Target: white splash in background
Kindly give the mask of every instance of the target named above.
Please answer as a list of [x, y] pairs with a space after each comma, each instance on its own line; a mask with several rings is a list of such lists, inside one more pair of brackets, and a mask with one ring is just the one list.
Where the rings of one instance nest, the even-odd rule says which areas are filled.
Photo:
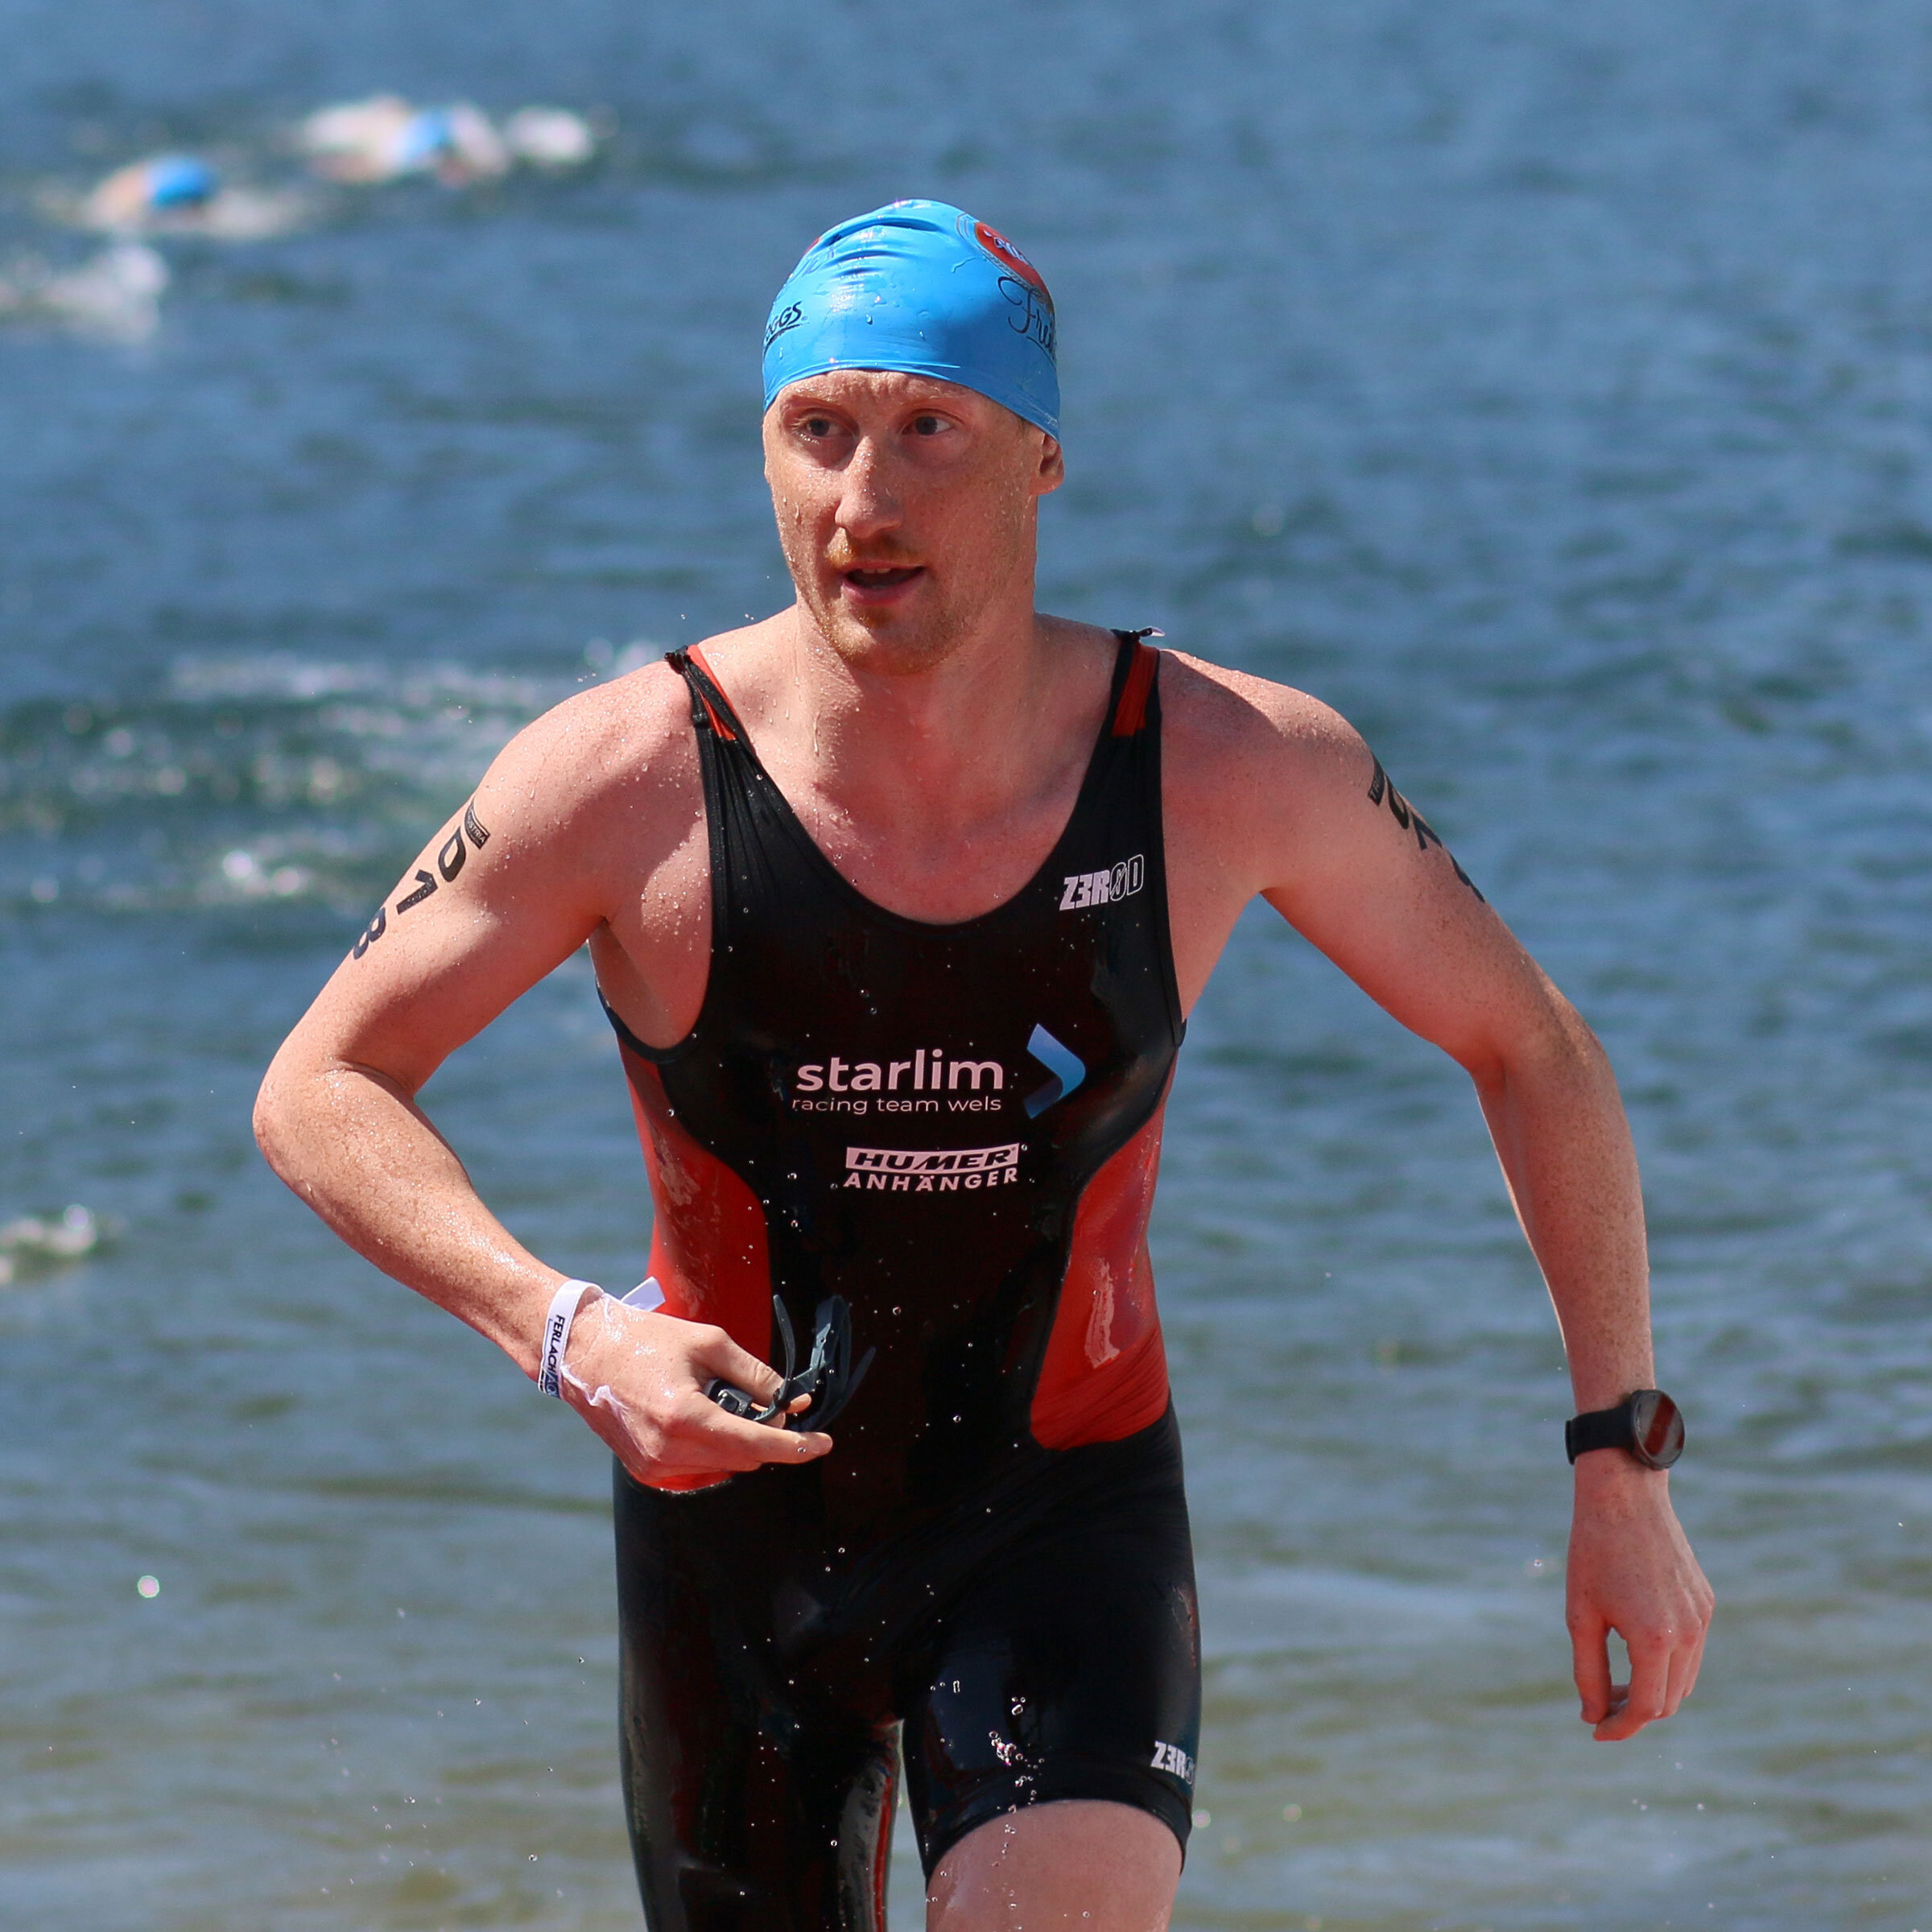
[[0, 1286], [9, 1284], [29, 1274], [42, 1272], [60, 1263], [80, 1258], [97, 1250], [109, 1233], [101, 1220], [84, 1205], [71, 1204], [56, 1217], [23, 1216], [0, 1225]]

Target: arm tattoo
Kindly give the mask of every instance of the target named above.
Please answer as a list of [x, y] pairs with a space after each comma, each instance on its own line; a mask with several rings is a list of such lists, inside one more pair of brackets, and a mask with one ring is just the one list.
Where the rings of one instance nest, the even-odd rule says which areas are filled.
[[1378, 807], [1385, 802], [1398, 827], [1414, 833], [1419, 851], [1426, 852], [1431, 844], [1443, 850], [1458, 879], [1485, 904], [1484, 896], [1447, 849], [1435, 829], [1389, 781], [1378, 758], [1373, 761], [1373, 774], [1366, 795], [1372, 806]]
[[[443, 884], [453, 884], [465, 864], [471, 844], [480, 852], [492, 836], [477, 816], [473, 797], [466, 805], [460, 821], [443, 843], [436, 854], [436, 872], [419, 866], [415, 872], [415, 889], [398, 900], [392, 910], [400, 917], [423, 902], [439, 890], [437, 873], [440, 873]], [[358, 960], [386, 933], [389, 909], [378, 907], [378, 914], [355, 943], [351, 956]]]

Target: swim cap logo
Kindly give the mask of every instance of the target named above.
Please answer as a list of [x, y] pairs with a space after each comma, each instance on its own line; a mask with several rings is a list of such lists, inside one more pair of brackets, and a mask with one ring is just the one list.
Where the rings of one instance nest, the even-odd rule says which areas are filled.
[[1005, 236], [984, 222], [974, 221], [972, 235], [982, 249], [1035, 291], [1051, 309], [1051, 298], [1042, 278], [1019, 249]]
[[1037, 342], [1050, 357], [1054, 357], [1057, 332], [1053, 300], [1041, 275], [1013, 242], [986, 223], [974, 221], [971, 230], [973, 241], [1007, 271], [999, 280], [1001, 292], [1015, 312], [1008, 317], [1009, 326]]
[[764, 338], [764, 346], [767, 350], [779, 336], [799, 325], [803, 320], [803, 305], [795, 301], [770, 320]]

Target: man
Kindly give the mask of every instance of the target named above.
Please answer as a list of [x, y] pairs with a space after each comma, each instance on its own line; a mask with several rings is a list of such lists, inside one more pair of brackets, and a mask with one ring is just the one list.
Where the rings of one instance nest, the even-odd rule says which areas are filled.
[[[828, 232], [778, 295], [766, 339], [765, 467], [797, 599], [785, 612], [565, 703], [519, 734], [375, 919], [280, 1053], [263, 1087], [258, 1131], [276, 1170], [361, 1253], [475, 1327], [574, 1407], [616, 1453], [625, 1799], [652, 1927], [875, 1928], [901, 1742], [935, 1928], [1146, 1932], [1167, 1924], [1190, 1818], [1199, 1683], [1191, 1554], [1145, 1238], [1164, 1100], [1184, 1023], [1241, 910], [1258, 893], [1383, 1005], [1470, 1071], [1561, 1321], [1580, 1410], [1568, 1608], [1583, 1719], [1613, 1740], [1673, 1712], [1695, 1682], [1712, 1600], [1668, 1503], [1669, 1406], [1651, 1385], [1641, 1204], [1627, 1126], [1601, 1050], [1345, 722], [1304, 695], [1034, 610], [1037, 502], [1062, 481], [1052, 303], [1037, 272], [1003, 237], [943, 204], [902, 202]], [[541, 1262], [493, 1219], [413, 1097], [444, 1057], [587, 940], [630, 1082], [657, 1209], [648, 1291], [622, 1302]], [[1613, 1626], [1629, 1643], [1632, 1683], [1612, 1686], [1604, 1640]], [[792, 1384], [771, 1363], [809, 1335], [815, 1367]]]

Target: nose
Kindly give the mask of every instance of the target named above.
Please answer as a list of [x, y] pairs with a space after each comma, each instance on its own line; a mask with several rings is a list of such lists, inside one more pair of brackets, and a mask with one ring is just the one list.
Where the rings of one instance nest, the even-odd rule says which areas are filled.
[[837, 522], [855, 547], [897, 527], [901, 521], [901, 506], [887, 473], [888, 464], [877, 442], [869, 436], [859, 438], [843, 470]]

